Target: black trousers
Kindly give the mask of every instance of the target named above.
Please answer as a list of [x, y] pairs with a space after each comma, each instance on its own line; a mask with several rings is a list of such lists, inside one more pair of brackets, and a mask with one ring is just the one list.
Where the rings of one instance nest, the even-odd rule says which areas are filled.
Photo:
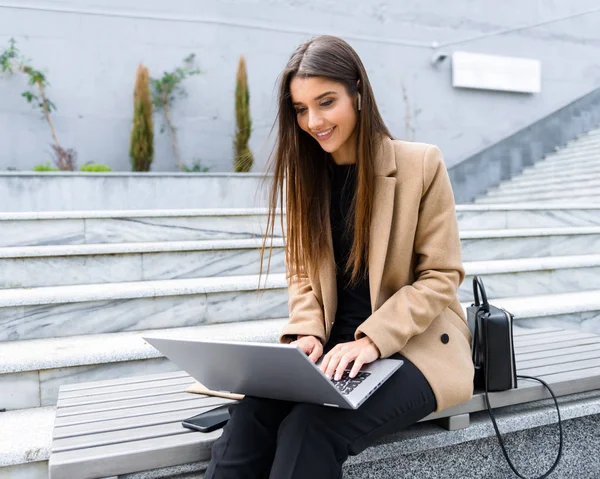
[[252, 397], [247, 396], [237, 404], [230, 406], [231, 417], [223, 430], [222, 436], [213, 445], [211, 458], [204, 479], [308, 479], [339, 479], [342, 474], [342, 465], [349, 456], [357, 454], [383, 436], [403, 429], [415, 423], [436, 409], [436, 401], [430, 386], [415, 364], [398, 354], [398, 358], [404, 359], [404, 364], [357, 410], [340, 409], [318, 405]]

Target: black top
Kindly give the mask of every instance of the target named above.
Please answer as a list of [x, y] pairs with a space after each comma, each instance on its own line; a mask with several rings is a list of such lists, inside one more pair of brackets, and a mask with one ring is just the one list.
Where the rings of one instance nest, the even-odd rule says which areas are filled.
[[353, 221], [350, 217], [350, 231], [346, 231], [345, 219], [349, 213], [353, 194], [356, 188], [356, 164], [348, 165], [337, 165], [330, 159], [331, 196], [330, 215], [333, 245], [336, 267], [337, 293], [338, 298], [335, 322], [332, 331], [330, 340], [338, 342], [353, 340], [355, 330], [363, 321], [371, 315], [371, 306], [368, 273], [354, 288], [348, 285], [352, 272], [345, 273], [344, 268], [352, 246], [352, 238]]

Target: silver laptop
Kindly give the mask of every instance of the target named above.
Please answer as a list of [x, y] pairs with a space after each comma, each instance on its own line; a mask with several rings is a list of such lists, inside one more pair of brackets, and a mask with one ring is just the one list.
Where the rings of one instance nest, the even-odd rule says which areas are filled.
[[331, 380], [298, 348], [294, 345], [271, 343], [259, 343], [151, 337], [144, 337], [144, 339], [198, 381], [211, 390], [299, 402], [305, 402], [349, 409], [356, 409], [403, 364], [403, 360], [389, 359], [380, 359], [363, 367], [355, 378], [348, 378], [349, 369], [339, 381]]

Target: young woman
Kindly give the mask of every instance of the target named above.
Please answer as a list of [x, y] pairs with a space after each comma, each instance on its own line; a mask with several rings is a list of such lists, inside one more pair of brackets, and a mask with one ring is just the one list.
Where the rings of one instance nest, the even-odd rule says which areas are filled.
[[405, 364], [357, 410], [346, 410], [317, 405], [247, 397], [231, 408], [231, 418], [212, 450], [212, 457], [205, 478], [338, 479], [347, 456], [357, 454], [382, 436], [405, 428], [433, 412], [464, 402], [472, 396], [473, 368], [470, 351], [470, 333], [456, 292], [464, 277], [453, 193], [442, 156], [437, 146], [393, 140], [379, 113], [365, 69], [356, 52], [342, 39], [321, 35], [301, 45], [291, 57], [283, 73], [279, 95], [278, 138], [271, 164], [274, 180], [270, 205], [269, 226], [272, 235], [277, 204], [286, 205], [286, 256], [290, 317], [280, 341], [298, 345], [330, 377], [339, 377], [348, 367], [353, 377], [363, 365], [380, 358], [395, 357], [403, 359]]

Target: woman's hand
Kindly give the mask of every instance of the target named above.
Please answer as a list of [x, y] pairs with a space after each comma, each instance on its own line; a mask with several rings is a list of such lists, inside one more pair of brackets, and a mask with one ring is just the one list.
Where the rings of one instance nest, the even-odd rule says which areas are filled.
[[316, 363], [323, 353], [323, 346], [319, 339], [313, 336], [308, 336], [298, 335], [297, 337], [298, 339], [290, 343], [298, 346], [305, 354], [309, 355], [309, 359]]
[[327, 377], [331, 379], [335, 371], [335, 380], [339, 380], [350, 362], [355, 361], [350, 373], [350, 377], [355, 377], [363, 365], [373, 362], [380, 357], [380, 352], [369, 337], [364, 337], [360, 339], [350, 342], [338, 344], [329, 352], [324, 357], [320, 367]]

